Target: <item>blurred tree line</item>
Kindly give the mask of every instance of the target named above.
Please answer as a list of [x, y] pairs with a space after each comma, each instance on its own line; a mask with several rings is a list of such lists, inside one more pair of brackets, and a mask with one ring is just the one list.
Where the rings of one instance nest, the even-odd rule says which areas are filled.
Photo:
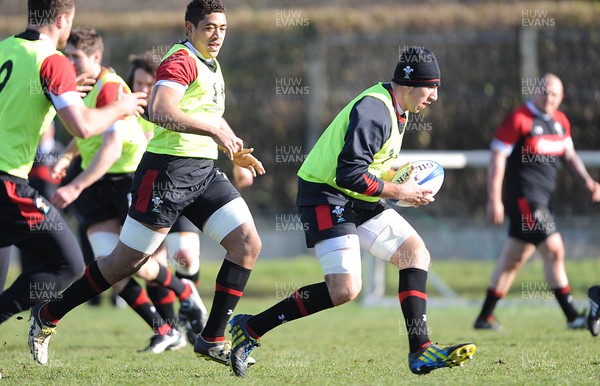
[[[243, 193], [253, 209], [266, 214], [293, 208], [296, 190], [296, 172], [315, 139], [345, 104], [364, 89], [377, 82], [390, 80], [400, 52], [408, 45], [424, 45], [434, 50], [441, 68], [442, 80], [438, 101], [409, 122], [402, 148], [414, 150], [459, 150], [486, 149], [495, 129], [506, 113], [527, 97], [521, 70], [522, 52], [519, 37], [524, 29], [536, 29], [540, 73], [555, 72], [565, 84], [565, 97], [562, 108], [571, 120], [576, 149], [595, 150], [600, 146], [597, 130], [600, 83], [594, 73], [600, 58], [600, 29], [597, 24], [598, 9], [578, 2], [506, 2], [501, 6], [489, 1], [408, 2], [398, 5], [393, 0], [374, 3], [336, 0], [325, 4], [315, 0], [285, 1], [227, 1], [229, 28], [227, 37], [219, 58], [226, 81], [226, 118], [237, 133], [265, 164], [267, 174], [256, 179], [254, 186]], [[173, 43], [183, 38], [183, 11], [188, 0], [165, 2], [108, 0], [103, 2], [79, 1], [75, 25], [94, 26], [105, 38], [105, 62], [126, 78], [129, 70], [128, 55], [150, 50], [160, 58]], [[423, 209], [433, 214], [483, 216], [486, 197], [486, 169], [448, 170], [446, 183], [435, 204]], [[556, 211], [561, 214], [587, 214], [598, 213], [579, 184], [562, 170], [558, 184]], [[18, 13], [24, 3], [4, 0], [5, 14]], [[145, 13], [154, 10], [154, 18], [164, 17], [162, 24]], [[220, 160], [223, 170], [231, 170], [226, 160]], [[119, 21], [130, 17], [129, 25]], [[598, 170], [590, 170], [597, 179]]]

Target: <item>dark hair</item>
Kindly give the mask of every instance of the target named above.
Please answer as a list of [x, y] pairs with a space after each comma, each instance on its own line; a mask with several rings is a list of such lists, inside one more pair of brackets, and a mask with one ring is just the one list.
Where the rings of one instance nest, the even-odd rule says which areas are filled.
[[86, 27], [79, 27], [72, 30], [70, 35], [68, 39], [68, 44], [72, 45], [77, 49], [81, 49], [85, 54], [89, 56], [93, 54], [98, 51], [103, 52], [104, 47], [102, 38], [94, 29]]
[[131, 64], [131, 67], [127, 82], [129, 86], [133, 91], [134, 81], [134, 75], [136, 70], [141, 69], [154, 76], [156, 76], [156, 72], [158, 68], [159, 61], [155, 60], [155, 55], [151, 51], [147, 51], [140, 55], [132, 55], [128, 58]]
[[221, 13], [225, 13], [225, 8], [220, 0], [192, 0], [187, 6], [185, 14], [185, 21], [188, 21], [192, 23], [196, 26], [198, 25], [199, 21], [203, 20], [208, 14], [217, 12]]
[[28, 0], [28, 21], [30, 25], [54, 24], [59, 15], [64, 14], [73, 9], [75, 5], [74, 0]]

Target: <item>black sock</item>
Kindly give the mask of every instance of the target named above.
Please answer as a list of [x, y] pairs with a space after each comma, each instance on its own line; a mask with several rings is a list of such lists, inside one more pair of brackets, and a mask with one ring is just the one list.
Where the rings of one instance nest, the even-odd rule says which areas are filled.
[[130, 278], [125, 287], [118, 293], [137, 314], [154, 330], [156, 330], [161, 326], [167, 323], [156, 311], [156, 309], [151, 304], [146, 292], [135, 279]]
[[105, 291], [112, 286], [110, 285], [103, 276], [98, 267], [98, 262], [96, 261], [87, 267], [83, 276], [69, 287], [63, 292], [60, 301], [53, 301], [45, 305], [40, 312], [42, 318], [51, 323], [55, 324], [65, 315], [74, 308]]
[[486, 293], [486, 297], [483, 304], [482, 309], [477, 319], [485, 320], [489, 320], [492, 316], [495, 308], [498, 301], [503, 298], [505, 294], [497, 291], [493, 288], [488, 288]]
[[333, 304], [325, 281], [300, 288], [288, 297], [266, 310], [250, 318], [247, 323], [247, 327], [254, 338], [258, 339], [269, 331], [284, 323], [310, 315], [326, 309], [332, 308]]
[[153, 282], [161, 286], [166, 287], [172, 290], [180, 300], [187, 299], [191, 294], [191, 289], [183, 282], [177, 277], [172, 275], [171, 271], [159, 264], [159, 272], [156, 278]]
[[14, 315], [29, 308], [35, 304], [36, 300], [30, 300], [30, 293], [35, 293], [36, 292], [31, 290], [32, 284], [29, 277], [22, 274], [17, 279], [8, 289], [0, 294], [0, 323], [4, 322]]
[[571, 290], [570, 286], [562, 288], [556, 288], [551, 290], [554, 294], [567, 319], [568, 322], [570, 322], [577, 318], [579, 315], [574, 307], [573, 300], [570, 290]]
[[215, 293], [213, 302], [207, 324], [201, 335], [207, 341], [212, 341], [221, 340], [224, 336], [227, 323], [243, 293], [251, 272], [251, 270], [242, 267], [228, 260], [224, 260], [216, 279]]
[[160, 315], [171, 327], [175, 327], [177, 322], [177, 318], [175, 314], [174, 303], [176, 297], [173, 291], [165, 287], [157, 285], [147, 285], [147, 293], [157, 311]]
[[407, 268], [399, 271], [399, 285], [398, 294], [405, 322], [409, 342], [410, 352], [414, 353], [430, 342], [428, 335], [426, 319], [426, 306], [427, 302], [426, 285], [428, 272], [424, 270], [416, 268]]
[[10, 264], [10, 253], [11, 247], [6, 247], [0, 248], [0, 295], [4, 291], [4, 287], [6, 282], [8, 272]]
[[[96, 260], [88, 238], [87, 233], [87, 226], [83, 225], [83, 221], [81, 218], [80, 226], [78, 227], [79, 237], [80, 246], [83, 254], [84, 262], [87, 266]], [[88, 301], [88, 304], [94, 306], [100, 306], [102, 298], [99, 294]]]

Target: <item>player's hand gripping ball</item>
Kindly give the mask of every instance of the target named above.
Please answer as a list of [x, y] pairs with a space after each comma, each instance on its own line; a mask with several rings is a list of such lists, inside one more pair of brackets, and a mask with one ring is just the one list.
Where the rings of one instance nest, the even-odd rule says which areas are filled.
[[[417, 184], [429, 189], [432, 190], [432, 196], [435, 196], [440, 189], [443, 183], [445, 175], [443, 167], [435, 161], [427, 160], [422, 160], [418, 161], [414, 161], [400, 167], [391, 178], [392, 182], [403, 184], [411, 175], [411, 166], [413, 167], [412, 172], [414, 175], [414, 179]], [[412, 207], [413, 204], [400, 200], [390, 199], [388, 200], [393, 204], [402, 207]]]

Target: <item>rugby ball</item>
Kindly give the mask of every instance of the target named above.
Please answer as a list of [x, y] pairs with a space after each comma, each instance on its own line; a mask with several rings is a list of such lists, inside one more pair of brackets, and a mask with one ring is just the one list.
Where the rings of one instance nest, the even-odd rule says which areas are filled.
[[[411, 162], [403, 166], [392, 176], [391, 181], [397, 183], [404, 183], [411, 175], [411, 166], [413, 167], [412, 174], [414, 174], [414, 179], [416, 183], [424, 187], [432, 190], [432, 195], [435, 196], [440, 189], [443, 183], [445, 175], [443, 167], [435, 161], [427, 160], [420, 160]], [[389, 199], [390, 202], [397, 206], [406, 207], [410, 207], [414, 205], [412, 204], [401, 200]]]

